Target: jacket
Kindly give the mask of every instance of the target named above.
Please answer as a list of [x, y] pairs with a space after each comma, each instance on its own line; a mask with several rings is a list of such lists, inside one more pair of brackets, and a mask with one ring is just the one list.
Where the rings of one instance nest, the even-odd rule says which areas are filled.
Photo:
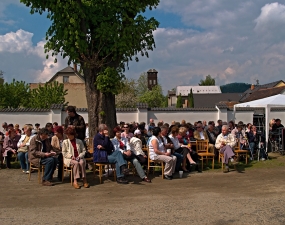
[[228, 145], [233, 149], [234, 148], [236, 144], [236, 140], [234, 136], [233, 135], [229, 133], [227, 136], [223, 136], [222, 132], [219, 136], [218, 134], [218, 138], [217, 136], [215, 147], [218, 149], [220, 149], [221, 145], [221, 144], [223, 141], [227, 143], [225, 144]]
[[70, 125], [76, 126], [75, 127], [75, 128], [77, 135], [76, 139], [77, 138], [83, 141], [85, 139], [86, 131], [86, 127], [85, 122], [83, 117], [76, 113], [74, 117], [67, 116], [65, 120], [65, 129]]
[[125, 147], [125, 149], [120, 149], [120, 143], [119, 141], [115, 136], [111, 141], [114, 147], [114, 151], [121, 151], [122, 154], [125, 151], [131, 150], [130, 146], [128, 142], [128, 139], [123, 137], [121, 137], [121, 140]]
[[17, 144], [21, 136], [20, 135], [16, 135], [12, 140], [9, 135], [4, 138], [3, 147], [3, 152], [4, 150], [3, 156], [5, 157], [7, 156], [7, 152], [13, 150], [17, 150], [18, 148]]
[[[44, 158], [45, 156], [45, 152], [42, 152], [42, 142], [39, 135], [36, 135], [31, 139], [29, 149], [29, 162], [36, 166], [37, 167], [41, 166], [40, 165], [41, 158]], [[46, 152], [48, 153], [52, 151], [56, 152], [58, 155], [58, 150], [53, 148], [51, 145], [51, 141], [50, 138], [48, 138], [44, 140], [46, 145]]]
[[[70, 140], [68, 139], [67, 139], [63, 141], [62, 146], [62, 151], [64, 164], [69, 167], [70, 165], [71, 160], [74, 155], [74, 149], [72, 145]], [[80, 139], [76, 139], [76, 146], [78, 153], [78, 157], [79, 157], [84, 160], [85, 160], [84, 158], [86, 151], [85, 147], [83, 143]]]
[[130, 140], [130, 145], [131, 151], [133, 151], [135, 155], [142, 155], [144, 156], [145, 154], [142, 149], [142, 142], [139, 138], [135, 137], [132, 137]]
[[[21, 148], [20, 145], [22, 145], [24, 140], [25, 140], [26, 136], [27, 135], [21, 135], [21, 137], [17, 144], [17, 147], [20, 148]], [[27, 150], [29, 148], [30, 142], [34, 135], [31, 135], [29, 139], [25, 144], [27, 146]]]
[[[194, 138], [197, 140], [202, 140], [200, 135], [200, 131], [199, 133], [196, 129], [196, 131], [194, 131]], [[203, 132], [205, 142], [207, 139], [209, 142], [209, 138], [206, 131], [203, 130], [202, 132]]]

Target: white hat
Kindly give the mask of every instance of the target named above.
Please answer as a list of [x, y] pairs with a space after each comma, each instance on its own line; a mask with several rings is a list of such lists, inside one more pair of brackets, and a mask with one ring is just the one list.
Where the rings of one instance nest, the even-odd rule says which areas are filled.
[[136, 135], [141, 134], [141, 132], [138, 128], [137, 130], [134, 131], [134, 135], [135, 135], [138, 134]]

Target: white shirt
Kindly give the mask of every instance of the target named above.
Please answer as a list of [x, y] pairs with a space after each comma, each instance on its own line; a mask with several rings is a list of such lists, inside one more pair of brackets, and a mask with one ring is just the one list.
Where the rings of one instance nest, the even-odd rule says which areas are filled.
[[201, 140], [205, 140], [204, 134], [202, 130], [200, 133], [200, 136]]
[[157, 140], [158, 144], [158, 150], [161, 152], [165, 152], [164, 144], [163, 143], [161, 139], [159, 137], [159, 139], [155, 136], [153, 135], [150, 140], [149, 145], [149, 156], [151, 160], [154, 160], [154, 157], [158, 155], [154, 152], [153, 144], [152, 146], [152, 140]]
[[181, 143], [180, 145], [179, 141], [177, 137], [173, 137], [172, 135], [173, 134], [169, 135], [169, 137], [171, 140], [174, 146], [175, 151], [176, 150], [181, 147]]

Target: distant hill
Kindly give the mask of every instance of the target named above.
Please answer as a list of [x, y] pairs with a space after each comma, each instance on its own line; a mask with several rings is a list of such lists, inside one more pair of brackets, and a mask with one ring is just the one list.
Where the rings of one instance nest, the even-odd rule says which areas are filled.
[[221, 92], [224, 93], [242, 93], [246, 91], [247, 89], [251, 87], [251, 84], [243, 83], [231, 83], [224, 85], [220, 86]]

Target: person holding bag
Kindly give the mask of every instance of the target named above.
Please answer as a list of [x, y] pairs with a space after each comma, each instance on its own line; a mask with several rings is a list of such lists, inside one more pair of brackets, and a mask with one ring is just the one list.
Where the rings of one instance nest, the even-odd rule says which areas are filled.
[[134, 166], [136, 169], [138, 174], [144, 182], [151, 183], [151, 181], [146, 175], [140, 163], [136, 157], [135, 153], [131, 150], [129, 143], [127, 138], [121, 137], [121, 130], [119, 126], [118, 126], [113, 129], [115, 136], [111, 141], [114, 146], [114, 150], [116, 151], [120, 151], [122, 153], [125, 160], [131, 162]]
[[24, 127], [24, 133], [21, 137], [17, 144], [18, 148], [18, 157], [22, 170], [22, 172], [27, 174], [31, 171], [29, 171], [29, 167], [28, 152], [31, 138], [35, 135], [32, 134], [32, 126], [26, 125]]

